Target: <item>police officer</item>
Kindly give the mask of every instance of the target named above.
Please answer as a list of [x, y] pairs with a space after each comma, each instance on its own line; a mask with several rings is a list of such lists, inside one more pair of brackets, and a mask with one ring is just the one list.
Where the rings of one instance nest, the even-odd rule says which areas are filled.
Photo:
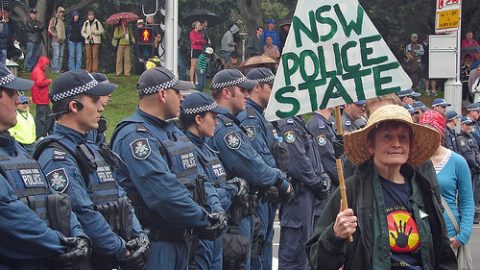
[[118, 162], [115, 155], [106, 149], [101, 149], [94, 143], [88, 140], [88, 130], [98, 128], [98, 121], [103, 108], [100, 97], [109, 95], [115, 89], [115, 85], [98, 83], [86, 70], [76, 70], [63, 73], [53, 81], [51, 99], [57, 122], [53, 135], [46, 137], [37, 147], [35, 155], [46, 174], [47, 179], [53, 189], [59, 192], [68, 194], [72, 200], [72, 207], [87, 234], [91, 239], [93, 244], [93, 250], [91, 265], [93, 269], [112, 269], [117, 264], [124, 269], [143, 269], [148, 252], [149, 242], [142, 230], [124, 190], [116, 183], [120, 176], [117, 172]]
[[478, 225], [479, 219], [479, 209], [478, 205], [480, 194], [480, 182], [479, 178], [480, 174], [480, 151], [479, 147], [474, 138], [472, 134], [472, 129], [473, 121], [469, 118], [465, 116], [461, 118], [461, 131], [457, 138], [458, 146], [459, 153], [465, 158], [470, 168], [472, 177], [474, 196], [475, 210], [474, 223]]
[[[334, 108], [329, 108], [327, 109], [317, 110], [307, 123], [307, 126], [314, 136], [315, 141], [318, 145], [319, 152], [321, 157], [322, 165], [325, 171], [331, 180], [332, 186], [332, 191], [337, 188], [339, 184], [334, 147], [334, 143], [336, 139], [334, 124], [329, 119], [331, 118]], [[315, 224], [321, 214], [326, 200], [318, 201], [315, 208], [314, 217]]]
[[477, 143], [478, 144], [480, 145], [480, 125], [478, 122], [479, 119], [480, 103], [474, 103], [467, 106], [467, 112], [465, 116], [472, 120], [472, 132], [471, 132]]
[[223, 224], [220, 213], [210, 214], [200, 205], [198, 184], [203, 177], [198, 167], [198, 161], [195, 156], [193, 143], [172, 123], [165, 121], [179, 116], [180, 103], [183, 99], [180, 92], [193, 88], [193, 84], [178, 80], [168, 69], [161, 67], [146, 70], [140, 77], [137, 86], [140, 99], [137, 111], [118, 125], [111, 140], [112, 149], [117, 152], [130, 168], [128, 179], [122, 183], [131, 198], [140, 220], [144, 227], [149, 230], [149, 236], [152, 242], [147, 269], [186, 269], [191, 258], [190, 254], [191, 248], [195, 235], [201, 236], [208, 235], [214, 237], [224, 231]]
[[365, 100], [361, 100], [356, 102], [349, 104], [344, 105], [344, 109], [342, 115], [342, 125], [345, 133], [346, 132], [352, 132], [362, 127], [356, 123], [355, 122], [362, 117], [365, 110], [364, 105], [365, 107], [366, 102]]
[[292, 243], [304, 243], [313, 235], [314, 213], [317, 199], [321, 201], [327, 198], [330, 194], [331, 182], [322, 165], [322, 158], [320, 155], [320, 146], [316, 139], [317, 139], [301, 117], [295, 116], [279, 121], [279, 127], [284, 139], [288, 146], [291, 161], [288, 170], [288, 174], [292, 179], [292, 184], [294, 187], [296, 196], [294, 200], [289, 203], [282, 204], [280, 212], [280, 223], [281, 229], [279, 255], [279, 269], [309, 269], [308, 261], [304, 249], [304, 245], [292, 245]]
[[446, 123], [445, 137], [444, 139], [445, 147], [457, 153], [458, 153], [457, 136], [455, 129], [459, 122], [460, 117], [458, 113], [454, 111], [448, 111], [445, 113]]
[[25, 91], [30, 90], [33, 82], [15, 77], [4, 65], [0, 63], [0, 223], [0, 269], [77, 269], [79, 261], [88, 257], [90, 250], [90, 243], [83, 231], [76, 217], [71, 211], [70, 200], [64, 195], [52, 193], [43, 173], [38, 164], [9, 134], [8, 129], [16, 125], [16, 108], [18, 96], [18, 90]]
[[432, 109], [438, 112], [442, 115], [444, 115], [448, 107], [452, 105], [445, 100], [446, 99], [441, 98], [437, 98], [432, 101]]
[[[275, 76], [270, 69], [263, 67], [258, 68], [253, 68], [247, 73], [247, 78], [256, 82], [256, 86], [252, 89], [248, 89], [249, 96], [245, 110], [239, 113], [237, 117], [246, 130], [252, 146], [260, 155], [266, 164], [273, 168], [278, 168], [275, 160], [282, 157], [278, 156], [275, 158], [272, 152], [279, 153], [273, 149], [278, 146], [278, 135], [277, 131], [272, 124], [265, 119], [264, 112], [269, 100]], [[274, 233], [273, 225], [277, 209], [277, 204], [264, 201], [259, 201], [256, 210], [256, 216], [259, 222], [257, 233], [254, 237], [252, 251], [252, 269], [272, 269], [272, 244]], [[286, 172], [287, 168], [282, 169]], [[282, 162], [288, 162], [288, 160]]]
[[406, 90], [402, 90], [397, 94], [403, 104], [407, 104], [412, 105], [415, 100], [415, 98], [421, 96], [421, 94], [417, 92], [416, 92], [412, 89], [408, 89]]
[[[195, 145], [195, 152], [202, 169], [204, 169], [207, 177], [205, 183], [205, 193], [207, 200], [204, 207], [209, 212], [227, 212], [233, 200], [239, 197], [247, 194], [247, 187], [244, 180], [236, 179], [227, 180], [227, 176], [224, 168], [217, 155], [205, 142], [206, 138], [214, 136], [216, 121], [217, 104], [209, 94], [198, 92], [187, 96], [182, 103], [180, 118], [181, 125], [185, 128], [184, 133]], [[205, 239], [200, 241], [198, 246], [195, 251], [195, 261], [197, 269], [223, 269], [222, 254], [222, 237], [212, 240]]]
[[[251, 256], [252, 216], [255, 212], [255, 203], [256, 203], [254, 191], [259, 188], [269, 189], [264, 196], [268, 200], [277, 194], [285, 201], [291, 200], [293, 195], [293, 189], [286, 179], [286, 175], [280, 170], [269, 166], [255, 150], [251, 144], [247, 132], [235, 115], [244, 110], [248, 96], [247, 89], [251, 89], [255, 87], [257, 83], [246, 78], [239, 70], [233, 69], [224, 69], [215, 75], [212, 82], [212, 94], [219, 106], [217, 117], [218, 124], [216, 128], [214, 137], [207, 141], [209, 145], [213, 150], [218, 151], [218, 155], [224, 166], [229, 176], [242, 178], [246, 180], [250, 186], [250, 190], [251, 198], [250, 203], [245, 205], [243, 214], [240, 220], [231, 226], [228, 237], [238, 237], [232, 231], [237, 232], [242, 236], [249, 240], [246, 254], [240, 254], [246, 257], [243, 261], [243, 269], [250, 269]], [[229, 265], [224, 269], [241, 269], [241, 261], [233, 262], [229, 261], [223, 263]], [[224, 258], [227, 251], [224, 249]]]
[[[106, 138], [105, 133], [107, 129], [107, 121], [106, 119], [102, 114], [98, 122], [98, 128], [90, 130], [88, 133], [89, 135], [89, 139], [99, 145], [106, 143]], [[115, 86], [115, 88], [119, 86], [116, 85], [111, 83], [105, 74], [101, 73], [91, 73], [92, 77], [100, 83], [110, 84]], [[100, 101], [102, 102], [102, 107], [106, 107], [110, 101], [111, 95], [110, 93], [109, 95], [100, 97]]]
[[414, 110], [414, 112], [412, 116], [415, 123], [419, 123], [419, 121], [422, 115], [427, 109], [426, 105], [421, 101], [414, 101], [412, 106]]

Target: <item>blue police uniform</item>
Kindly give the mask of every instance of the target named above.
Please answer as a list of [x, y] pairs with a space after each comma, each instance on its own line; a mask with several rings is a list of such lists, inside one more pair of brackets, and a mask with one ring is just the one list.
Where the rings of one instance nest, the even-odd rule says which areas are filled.
[[[240, 121], [226, 109], [219, 107], [221, 113], [217, 113], [217, 124], [214, 137], [208, 139], [207, 142], [212, 149], [216, 151], [226, 170], [228, 175], [235, 176], [245, 179], [251, 187], [265, 187], [278, 185], [280, 193], [285, 193], [290, 184], [284, 178], [283, 173], [279, 170], [268, 166], [259, 154], [253, 148], [247, 135], [241, 128]], [[240, 220], [239, 226], [240, 234], [250, 239], [252, 235], [252, 216], [247, 216]], [[244, 267], [246, 270], [250, 269], [251, 258], [248, 252]], [[251, 250], [251, 241], [248, 245], [248, 250]]]
[[[207, 197], [207, 204], [203, 207], [210, 212], [226, 212], [230, 206], [233, 196], [237, 193], [237, 188], [234, 186], [226, 184], [226, 173], [221, 162], [216, 155], [205, 143], [205, 138], [199, 137], [187, 131], [184, 131], [185, 135], [196, 145], [195, 151], [198, 160], [207, 177], [205, 184], [205, 194]], [[220, 237], [214, 241], [206, 240], [200, 240], [198, 246], [195, 251], [195, 264], [198, 269], [216, 269], [220, 270], [223, 268], [222, 253], [222, 238]]]
[[455, 130], [447, 126], [445, 132], [445, 136], [444, 140], [445, 144], [445, 147], [457, 153], [459, 153], [457, 142], [457, 135]]
[[341, 115], [343, 130], [345, 132], [351, 132], [356, 130], [360, 128], [359, 122], [355, 121], [345, 112], [343, 112], [342, 117]]
[[136, 208], [140, 220], [144, 226], [150, 230], [151, 246], [147, 269], [187, 269], [191, 240], [192, 228], [209, 226], [207, 211], [195, 202], [192, 194], [199, 176], [198, 164], [194, 152], [195, 147], [185, 135], [172, 124], [137, 109], [134, 114], [121, 122], [115, 131], [111, 142], [112, 148], [124, 161], [129, 167], [129, 177], [121, 183], [126, 189]]
[[319, 150], [320, 146], [302, 118], [295, 116], [295, 117], [284, 119], [279, 121], [279, 127], [283, 135], [284, 141], [287, 143], [291, 162], [288, 171], [288, 175], [292, 177], [292, 184], [295, 190], [296, 197], [292, 202], [282, 204], [280, 212], [280, 223], [281, 227], [279, 257], [279, 269], [309, 269], [308, 261], [305, 251], [304, 243], [313, 235], [314, 216], [314, 212], [316, 204], [316, 200], [324, 200], [330, 193], [330, 179], [323, 169], [321, 156]]
[[[248, 137], [252, 146], [262, 158], [269, 167], [276, 168], [276, 163], [271, 151], [275, 140], [273, 125], [265, 119], [263, 112], [263, 108], [252, 100], [248, 98], [246, 109], [238, 114], [237, 118], [241, 121], [242, 126], [246, 129]], [[272, 269], [272, 243], [274, 235], [274, 230], [273, 226], [277, 208], [276, 204], [259, 201], [256, 210], [256, 215], [260, 220], [260, 225], [258, 233], [259, 243], [257, 258], [252, 258], [252, 269]]]
[[[87, 140], [88, 134], [82, 134], [65, 126], [57, 124], [54, 130], [54, 134], [46, 137], [39, 145], [36, 154], [39, 162], [46, 174], [47, 179], [53, 189], [59, 192], [66, 193], [71, 197], [73, 210], [76, 214], [86, 233], [92, 239], [92, 265], [99, 264], [94, 256], [102, 256], [96, 258], [105, 260], [105, 268], [111, 263], [110, 259], [122, 260], [126, 257], [127, 250], [125, 241], [138, 235], [143, 232], [132, 208], [129, 204], [125, 192], [117, 183], [114, 177], [115, 170], [95, 143]], [[111, 257], [106, 259], [105, 255]]]
[[[318, 146], [319, 152], [321, 157], [322, 165], [325, 171], [331, 180], [332, 186], [332, 193], [338, 187], [339, 183], [338, 176], [338, 172], [336, 164], [335, 154], [333, 144], [336, 139], [335, 130], [332, 122], [331, 122], [319, 113], [314, 113], [310, 119], [307, 123], [307, 127], [312, 133]], [[314, 213], [314, 225], [316, 222], [320, 217], [327, 200], [317, 201]]]
[[53, 194], [38, 163], [30, 157], [22, 147], [6, 131], [0, 134], [0, 234], [2, 239], [0, 243], [0, 269], [48, 269], [47, 261], [53, 256], [62, 254], [67, 250], [60, 240], [61, 235], [66, 236], [85, 236], [79, 222], [73, 213], [68, 213], [62, 217], [69, 218], [64, 225], [68, 231], [59, 232], [51, 229], [51, 226], [58, 228], [59, 224], [54, 225], [50, 217], [47, 206], [48, 202]]

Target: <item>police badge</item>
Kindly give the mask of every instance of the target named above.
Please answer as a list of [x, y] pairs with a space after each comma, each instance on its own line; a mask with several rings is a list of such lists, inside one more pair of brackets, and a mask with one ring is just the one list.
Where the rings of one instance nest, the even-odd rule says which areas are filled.
[[151, 148], [149, 144], [148, 138], [139, 138], [130, 143], [130, 147], [132, 152], [132, 154], [136, 159], [141, 160], [145, 160], [149, 156], [151, 152]]
[[322, 134], [321, 134], [317, 136], [317, 142], [319, 146], [325, 146], [326, 144], [326, 140], [324, 135]]
[[241, 144], [241, 140], [239, 136], [234, 132], [230, 132], [232, 133], [229, 133], [224, 136], [224, 140], [228, 147], [231, 149], [235, 150], [240, 148]]
[[46, 177], [49, 184], [51, 188], [52, 188], [56, 191], [61, 193], [65, 191], [67, 189], [69, 182], [68, 176], [63, 168], [59, 168], [59, 169], [54, 170], [47, 174]]
[[288, 143], [294, 143], [296, 139], [294, 132], [290, 130], [291, 131], [286, 131], [284, 134], [285, 141]]
[[256, 131], [254, 126], [246, 126], [245, 128], [247, 132], [247, 137], [248, 135], [249, 140], [253, 140], [256, 136]]

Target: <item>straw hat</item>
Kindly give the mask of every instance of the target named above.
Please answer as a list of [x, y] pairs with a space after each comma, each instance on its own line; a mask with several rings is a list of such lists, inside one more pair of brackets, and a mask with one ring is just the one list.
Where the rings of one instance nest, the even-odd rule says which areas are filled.
[[395, 105], [388, 105], [380, 108], [371, 114], [366, 126], [364, 128], [348, 133], [344, 135], [345, 151], [346, 155], [353, 163], [358, 165], [371, 158], [368, 148], [367, 140], [369, 133], [381, 123], [387, 121], [396, 121], [404, 123], [411, 127], [413, 134], [411, 141], [410, 153], [407, 162], [408, 165], [416, 166], [422, 163], [431, 157], [436, 151], [440, 143], [441, 138], [438, 132], [432, 128], [414, 123], [410, 114], [406, 109], [401, 106]]

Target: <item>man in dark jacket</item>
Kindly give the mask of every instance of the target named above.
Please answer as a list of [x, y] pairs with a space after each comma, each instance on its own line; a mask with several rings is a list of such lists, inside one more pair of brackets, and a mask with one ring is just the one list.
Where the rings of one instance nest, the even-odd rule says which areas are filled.
[[30, 10], [30, 16], [31, 20], [28, 21], [26, 25], [27, 35], [27, 43], [26, 66], [26, 70], [31, 71], [36, 64], [40, 55], [40, 44], [42, 37], [42, 31], [45, 29], [42, 26], [41, 22], [37, 20], [37, 10], [34, 8]]

